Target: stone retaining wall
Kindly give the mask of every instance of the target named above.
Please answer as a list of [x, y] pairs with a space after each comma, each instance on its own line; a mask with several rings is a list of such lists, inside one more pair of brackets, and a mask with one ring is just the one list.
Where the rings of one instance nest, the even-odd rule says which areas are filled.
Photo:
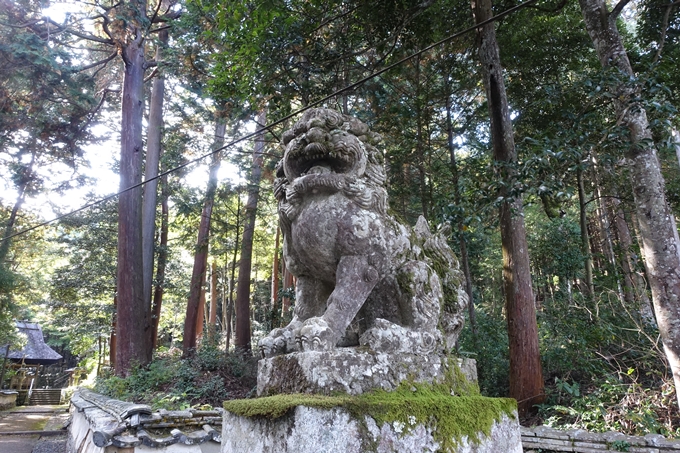
[[534, 449], [544, 451], [590, 453], [600, 453], [606, 451], [621, 451], [635, 453], [661, 453], [680, 452], [680, 440], [670, 440], [660, 435], [654, 434], [649, 434], [643, 437], [635, 436], [628, 436], [617, 432], [593, 433], [583, 430], [558, 430], [542, 426], [531, 428], [521, 427], [522, 442], [525, 453], [528, 453]]
[[184, 411], [164, 411], [152, 412], [148, 406], [124, 402], [106, 397], [84, 389], [79, 389], [71, 399], [71, 420], [68, 431], [67, 448], [68, 453], [151, 453], [155, 452], [170, 453], [220, 453], [220, 434], [223, 410], [207, 411], [190, 410]]

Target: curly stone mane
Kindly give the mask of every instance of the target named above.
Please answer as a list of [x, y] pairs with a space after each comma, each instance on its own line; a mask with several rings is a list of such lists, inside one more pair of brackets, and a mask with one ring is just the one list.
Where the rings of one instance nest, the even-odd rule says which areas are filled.
[[383, 139], [380, 135], [370, 131], [367, 125], [357, 119], [331, 110], [317, 109], [308, 111], [282, 138], [282, 144], [286, 147], [284, 157], [279, 164], [275, 186], [275, 195], [279, 201], [286, 200], [293, 205], [283, 212], [290, 216], [295, 216], [295, 200], [307, 193], [316, 190], [342, 192], [362, 207], [382, 214], [386, 213], [387, 195], [384, 185], [386, 180], [382, 154], [375, 146]]

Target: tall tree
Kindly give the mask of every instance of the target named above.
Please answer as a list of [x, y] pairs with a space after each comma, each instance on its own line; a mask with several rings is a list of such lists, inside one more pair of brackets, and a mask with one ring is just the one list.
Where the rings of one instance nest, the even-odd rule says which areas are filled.
[[235, 348], [245, 355], [251, 353], [250, 300], [251, 273], [253, 241], [259, 197], [259, 187], [262, 171], [263, 154], [265, 145], [265, 136], [266, 114], [264, 110], [258, 116], [257, 122], [260, 131], [255, 140], [251, 170], [248, 181], [248, 198], [244, 207], [245, 213], [243, 235], [241, 245], [241, 249], [235, 306], [236, 319], [235, 326]]
[[[154, 259], [154, 245], [156, 229], [157, 192], [158, 184], [158, 172], [161, 153], [162, 130], [163, 124], [163, 105], [165, 93], [165, 77], [161, 68], [153, 79], [149, 103], [149, 109], [147, 133], [147, 147], [145, 165], [142, 222], [143, 269], [144, 297], [145, 303], [151, 303], [153, 281]], [[161, 64], [163, 48], [167, 43], [169, 38], [167, 29], [158, 32], [159, 41], [155, 56], [155, 61], [157, 65]]]
[[135, 0], [118, 5], [114, 10], [116, 31], [112, 37], [118, 47], [124, 63], [124, 72], [121, 115], [120, 191], [118, 207], [119, 223], [118, 228], [117, 317], [116, 374], [126, 376], [134, 363], [145, 364], [151, 360], [151, 349], [146, 329], [149, 324], [149, 310], [144, 298], [142, 245], [142, 188], [139, 184], [142, 176], [143, 154], [143, 140], [142, 131], [144, 107], [143, 89], [145, 67], [145, 35], [147, 24], [145, 0]]
[[[200, 303], [206, 276], [211, 218], [217, 184], [217, 174], [221, 161], [220, 152], [218, 151], [213, 154], [203, 208], [201, 216], [194, 258], [194, 262], [186, 313], [184, 328], [183, 345], [183, 355], [188, 356], [195, 350], [197, 342], [197, 320], [199, 316], [199, 311], [203, 309]], [[213, 144], [213, 150], [218, 150], [223, 146], [226, 127], [225, 111], [221, 109], [216, 112], [215, 138]]]
[[168, 251], [167, 253], [169, 226], [169, 206], [168, 201], [169, 195], [167, 175], [161, 177], [161, 222], [160, 231], [158, 260], [156, 268], [156, 284], [154, 290], [151, 311], [151, 320], [152, 324], [151, 333], [151, 340], [152, 348], [156, 349], [158, 342], [158, 330], [160, 319], [164, 289]]
[[614, 100], [618, 121], [628, 129], [630, 145], [625, 152], [631, 176], [633, 192], [650, 287], [659, 330], [663, 340], [665, 353], [671, 368], [676, 389], [676, 396], [680, 404], [680, 328], [680, 241], [674, 217], [666, 200], [665, 184], [645, 108], [638, 99], [641, 88], [638, 83], [631, 83], [635, 75], [617, 27], [616, 21], [629, 0], [621, 0], [610, 12], [604, 0], [579, 0], [587, 30], [603, 67], [617, 70], [622, 76], [621, 83], [614, 88]]
[[[478, 41], [479, 55], [489, 110], [493, 157], [499, 167], [498, 176], [502, 182], [499, 195], [502, 199], [500, 207], [500, 225], [503, 256], [503, 276], [510, 356], [510, 396], [517, 400], [520, 414], [526, 414], [534, 405], [543, 401], [545, 397], [538, 340], [538, 331], [532, 285], [521, 194], [512, 192], [514, 177], [513, 165], [517, 162], [517, 158], [503, 75], [494, 24], [490, 23], [478, 28]], [[476, 22], [480, 23], [492, 17], [491, 0], [472, 0], [472, 8]]]

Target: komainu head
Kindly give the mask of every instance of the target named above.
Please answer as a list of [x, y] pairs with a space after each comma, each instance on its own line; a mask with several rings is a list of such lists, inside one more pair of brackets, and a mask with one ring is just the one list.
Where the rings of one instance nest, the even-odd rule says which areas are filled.
[[381, 136], [370, 131], [367, 125], [357, 119], [329, 109], [313, 109], [306, 112], [300, 120], [282, 136], [282, 143], [285, 147], [284, 156], [279, 166], [276, 196], [280, 201], [287, 193], [289, 202], [296, 197], [312, 190], [320, 190], [343, 191], [347, 196], [363, 200], [364, 207], [380, 211], [385, 210], [386, 194], [383, 188], [386, 178], [383, 163], [383, 156], [376, 146], [381, 140]]

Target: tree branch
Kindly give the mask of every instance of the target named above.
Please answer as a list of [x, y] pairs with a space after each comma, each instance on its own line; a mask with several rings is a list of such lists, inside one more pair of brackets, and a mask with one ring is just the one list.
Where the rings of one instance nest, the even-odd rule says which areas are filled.
[[149, 32], [150, 34], [159, 32], [172, 28], [172, 25], [165, 25], [151, 30], [149, 30]]
[[618, 17], [621, 13], [623, 9], [631, 0], [620, 0], [616, 5], [609, 15], [609, 19], [610, 23], [612, 23], [616, 21]]
[[108, 57], [104, 59], [85, 66], [77, 69], [76, 72], [81, 72], [92, 68], [100, 65], [104, 65], [115, 58], [118, 54], [118, 53], [117, 49], [115, 52], [111, 53]]
[[339, 14], [324, 21], [311, 32], [310, 34], [314, 34], [315, 33], [329, 23], [334, 21], [347, 15], [353, 12], [359, 8], [359, 4], [353, 8], [351, 8], [347, 11]]
[[101, 38], [90, 34], [81, 32], [71, 29], [67, 29], [66, 31], [71, 34], [80, 38], [96, 42], [109, 45], [113, 45], [114, 44], [113, 40]]
[[534, 5], [529, 5], [528, 8], [536, 9], [537, 10], [542, 12], [551, 13], [555, 13], [561, 11], [566, 5], [568, 1], [569, 0], [561, 0], [559, 4], [553, 8], [545, 8]]
[[661, 56], [662, 51], [664, 46], [669, 25], [670, 14], [674, 6], [680, 5], [680, 0], [667, 4], [664, 15], [661, 28], [662, 28], [660, 35], [658, 48], [653, 61], [654, 64], [657, 63]]
[[155, 77], [158, 73], [158, 68], [156, 65], [150, 75], [145, 78], [143, 82], [146, 83]]

